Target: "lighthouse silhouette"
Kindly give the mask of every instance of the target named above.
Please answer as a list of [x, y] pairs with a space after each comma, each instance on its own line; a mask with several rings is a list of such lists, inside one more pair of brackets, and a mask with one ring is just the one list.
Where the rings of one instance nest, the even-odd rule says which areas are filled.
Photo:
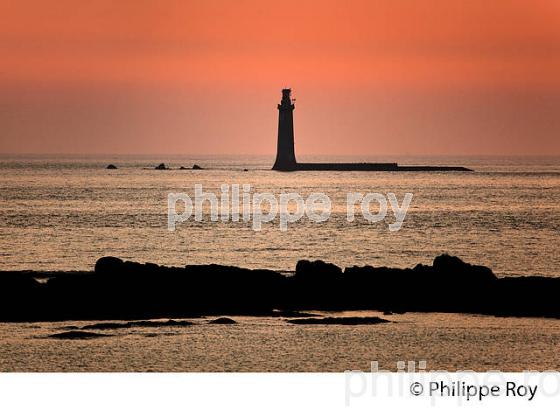
[[277, 153], [276, 159], [272, 169], [280, 171], [291, 171], [296, 170], [297, 164], [295, 156], [294, 141], [293, 112], [295, 105], [291, 97], [291, 89], [287, 88], [282, 90], [282, 99], [280, 104], [278, 104], [279, 115], [278, 130]]
[[435, 172], [460, 171], [473, 171], [470, 169], [459, 166], [408, 165], [400, 166], [396, 163], [298, 163], [295, 156], [294, 139], [293, 112], [295, 108], [294, 100], [291, 97], [291, 88], [286, 88], [282, 90], [282, 98], [281, 103], [277, 105], [279, 112], [277, 150], [276, 159], [272, 169], [278, 171], [406, 171]]

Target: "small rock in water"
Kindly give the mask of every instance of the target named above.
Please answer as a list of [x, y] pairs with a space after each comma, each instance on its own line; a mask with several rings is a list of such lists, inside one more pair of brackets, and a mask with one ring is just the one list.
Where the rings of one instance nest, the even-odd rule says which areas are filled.
[[385, 323], [390, 323], [390, 321], [377, 317], [326, 317], [324, 318], [316, 318], [294, 319], [288, 320], [289, 323], [296, 324], [314, 324], [321, 325], [319, 324], [328, 325], [371, 325]]
[[119, 169], [113, 164], [109, 164], [106, 168], [106, 169], [110, 169], [112, 170]]
[[152, 328], [167, 327], [176, 326], [174, 327], [190, 326], [194, 324], [190, 321], [182, 320], [173, 320], [171, 319], [166, 321], [150, 321], [146, 320], [140, 321], [133, 321], [121, 323], [119, 322], [101, 322], [83, 326], [81, 329], [86, 330], [97, 330], [118, 329], [122, 329], [136, 327], [148, 327]]
[[203, 169], [202, 167], [196, 164], [194, 164], [192, 168], [194, 170], [199, 170]]
[[127, 322], [130, 327], [164, 327], [175, 326], [175, 327], [190, 326], [194, 324], [190, 321], [184, 320], [175, 320], [171, 319], [166, 321], [160, 322], [162, 321], [139, 321]]
[[234, 324], [238, 323], [234, 320], [230, 318], [226, 317], [221, 317], [210, 321], [209, 323], [212, 324]]
[[128, 328], [131, 326], [127, 323], [103, 322], [100, 322], [102, 323], [97, 323], [83, 326], [81, 329], [86, 330], [112, 330], [117, 329]]
[[154, 168], [157, 170], [166, 170], [168, 169], [164, 163], [162, 163], [160, 164]]
[[90, 339], [111, 336], [104, 334], [89, 332], [79, 331], [68, 331], [66, 332], [58, 333], [47, 336], [50, 338], [60, 339], [77, 340]]

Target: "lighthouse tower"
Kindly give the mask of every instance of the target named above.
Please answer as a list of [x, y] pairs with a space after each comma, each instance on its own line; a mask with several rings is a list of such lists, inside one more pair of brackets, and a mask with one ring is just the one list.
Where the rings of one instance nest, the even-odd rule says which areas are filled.
[[277, 153], [276, 159], [272, 169], [280, 171], [291, 171], [296, 169], [297, 165], [295, 156], [294, 143], [293, 112], [295, 106], [291, 97], [291, 89], [282, 89], [282, 99], [280, 104], [278, 104], [279, 116], [278, 130]]

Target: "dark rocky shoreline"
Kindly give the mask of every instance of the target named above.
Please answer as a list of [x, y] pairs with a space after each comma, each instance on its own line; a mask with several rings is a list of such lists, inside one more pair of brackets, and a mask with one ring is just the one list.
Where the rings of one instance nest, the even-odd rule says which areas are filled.
[[330, 311], [353, 310], [376, 310], [388, 313], [414, 312], [449, 312], [509, 316], [560, 318], [560, 278], [537, 277], [533, 276], [499, 278], [487, 267], [468, 264], [453, 256], [442, 255], [435, 258], [432, 266], [420, 265], [410, 269], [365, 266], [342, 269], [338, 266], [320, 261], [298, 261], [293, 277], [271, 270], [255, 270], [219, 265], [188, 265], [184, 268], [125, 262], [112, 256], [98, 259], [94, 272], [0, 272], [0, 321], [120, 320], [198, 317], [202, 315], [275, 315], [277, 311], [323, 310]]

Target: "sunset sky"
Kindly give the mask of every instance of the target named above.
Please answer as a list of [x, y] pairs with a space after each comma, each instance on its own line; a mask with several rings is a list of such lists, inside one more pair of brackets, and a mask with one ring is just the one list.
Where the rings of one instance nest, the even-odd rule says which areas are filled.
[[98, 0], [88, 1], [0, 0], [0, 153], [157, 154], [275, 154], [277, 111], [281, 87], [292, 86], [295, 101], [296, 154], [388, 155], [560, 154], [560, 4], [559, 0], [495, 1], [417, 0], [317, 1], [295, 0], [257, 1], [202, 0], [198, 1]]

